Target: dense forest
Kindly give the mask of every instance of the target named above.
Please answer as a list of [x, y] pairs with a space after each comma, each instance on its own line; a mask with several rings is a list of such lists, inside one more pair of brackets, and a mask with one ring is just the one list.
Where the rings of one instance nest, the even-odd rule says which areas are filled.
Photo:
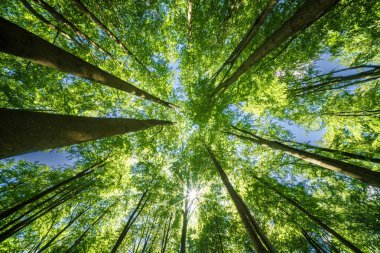
[[[351, 252], [380, 253], [380, 1], [370, 0], [98, 0], [0, 0], [0, 252], [80, 252], [177, 253], [304, 252], [326, 253]], [[42, 151], [48, 155], [60, 154], [66, 158], [63, 163], [49, 164], [38, 158]]]

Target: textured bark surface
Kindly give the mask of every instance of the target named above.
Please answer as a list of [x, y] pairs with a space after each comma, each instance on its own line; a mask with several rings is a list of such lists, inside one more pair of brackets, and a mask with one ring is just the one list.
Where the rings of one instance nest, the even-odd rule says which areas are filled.
[[253, 137], [249, 137], [235, 134], [229, 132], [227, 133], [238, 137], [244, 140], [248, 140], [259, 145], [263, 145], [275, 150], [279, 150], [284, 152], [292, 156], [296, 157], [305, 161], [327, 169], [342, 173], [350, 177], [355, 178], [364, 182], [380, 188], [380, 172], [373, 171], [369, 169], [356, 165], [352, 164], [328, 157], [308, 152], [300, 149], [294, 148], [279, 142], [275, 141], [267, 140], [244, 130], [235, 127], [233, 128], [250, 135]]
[[343, 244], [354, 252], [357, 253], [364, 253], [359, 249], [352, 243], [345, 238], [333, 229], [327, 225], [314, 215], [304, 208], [296, 201], [284, 194], [280, 191], [264, 180], [254, 175], [250, 175], [260, 182], [266, 186], [266, 187], [275, 192], [279, 195], [285, 199], [292, 205], [302, 212], [317, 224], [327, 231], [335, 237]]
[[327, 11], [336, 4], [340, 0], [306, 0], [304, 4], [300, 7], [298, 11], [275, 32], [258, 48], [248, 57], [230, 77], [216, 87], [211, 96], [213, 96], [220, 92], [222, 92], [227, 88], [249, 69], [287, 40], [289, 39], [299, 32], [303, 30], [319, 19]]
[[116, 35], [102, 22], [79, 0], [72, 0], [76, 5], [80, 11], [95, 23], [110, 37], [130, 56], [144, 69], [148, 72], [150, 72], [146, 66], [138, 59]]
[[61, 147], [65, 146], [125, 133], [142, 130], [155, 126], [171, 124], [171, 122], [158, 120], [141, 120], [118, 118], [97, 118], [74, 116], [34, 112], [24, 110], [0, 109], [0, 158], [4, 158], [25, 153], [42, 150]]
[[254, 226], [251, 222], [248, 216], [245, 208], [245, 204], [241, 198], [237, 193], [231, 184], [229, 180], [222, 167], [211, 150], [207, 147], [206, 147], [217, 170], [219, 175], [221, 178], [237, 210], [239, 215], [256, 251], [261, 253], [262, 252], [266, 253], [266, 252], [270, 253], [274, 252], [265, 247], [264, 243], [260, 237]]
[[171, 108], [171, 104], [156, 97], [109, 73], [63, 50], [20, 27], [0, 17], [0, 51], [9, 54], [24, 58], [41, 65], [58, 70], [97, 82], [116, 89], [127, 92], [145, 99], [150, 100]]
[[214, 77], [218, 76], [220, 72], [224, 69], [225, 66], [230, 65], [229, 69], [227, 72], [231, 69], [237, 59], [259, 30], [261, 26], [268, 16], [277, 2], [277, 0], [270, 0], [264, 8], [260, 15], [257, 17], [243, 38], [239, 43], [232, 53], [231, 53], [227, 59], [219, 69], [214, 75], [213, 77]]

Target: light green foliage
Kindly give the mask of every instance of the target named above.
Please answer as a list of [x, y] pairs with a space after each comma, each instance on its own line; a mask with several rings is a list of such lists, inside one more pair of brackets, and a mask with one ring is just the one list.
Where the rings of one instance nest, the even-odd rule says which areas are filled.
[[[5, 210], [73, 176], [98, 160], [106, 159], [106, 163], [87, 176], [70, 183], [67, 187], [85, 187], [82, 191], [45, 214], [0, 244], [0, 252], [33, 252], [41, 248], [67, 225], [70, 219], [85, 211], [80, 217], [51, 243], [45, 252], [65, 252], [72, 246], [72, 252], [110, 252], [144, 191], [148, 189], [149, 198], [120, 247], [118, 252], [161, 252], [168, 227], [169, 233], [166, 252], [179, 252], [181, 236], [185, 186], [188, 181], [196, 196], [192, 201], [187, 240], [187, 252], [255, 252], [236, 210], [205, 148], [205, 143], [212, 148], [235, 189], [239, 193], [278, 252], [315, 252], [302, 235], [301, 229], [306, 231], [327, 251], [351, 252], [344, 245], [285, 200], [255, 179], [252, 175], [264, 178], [279, 190], [299, 203], [365, 252], [379, 252], [380, 200], [379, 189], [343, 175], [305, 162], [278, 151], [243, 141], [224, 133], [232, 125], [242, 127], [269, 139], [281, 141], [297, 140], [297, 131], [285, 128], [283, 122], [293, 122], [308, 131], [323, 130], [324, 136], [316, 145], [379, 158], [380, 145], [379, 78], [345, 87], [298, 95], [292, 91], [335, 75], [319, 76], [335, 69], [324, 69], [320, 62], [333, 61], [343, 68], [380, 64], [380, 2], [368, 0], [342, 0], [318, 21], [286, 42], [248, 71], [222, 95], [211, 98], [210, 94], [226, 73], [226, 69], [215, 79], [210, 79], [238, 44], [267, 1], [229, 0], [150, 0], [146, 1], [130, 0], [82, 0], [83, 4], [109, 28], [148, 69], [149, 73], [142, 67], [69, 0], [45, 0], [90, 38], [112, 54], [107, 55], [74, 33], [72, 29], [58, 21], [34, 1], [27, 0], [37, 12], [67, 34], [82, 42], [82, 47], [65, 37], [63, 33], [49, 27], [26, 9], [20, 1], [1, 0], [0, 16], [96, 66], [176, 106], [168, 108], [100, 84], [34, 64], [24, 59], [0, 53], [0, 107], [25, 109], [75, 115], [169, 120], [175, 122], [173, 126], [160, 127], [61, 148], [73, 157], [72, 165], [52, 166], [9, 158], [0, 163], [0, 209]], [[300, 7], [303, 1], [284, 0], [278, 3], [253, 39], [239, 57], [227, 77]], [[60, 188], [0, 222], [0, 227], [30, 209], [38, 208], [24, 216], [29, 217], [65, 195]], [[380, 165], [316, 150], [320, 154], [380, 171]], [[189, 17], [189, 3], [193, 8]]]

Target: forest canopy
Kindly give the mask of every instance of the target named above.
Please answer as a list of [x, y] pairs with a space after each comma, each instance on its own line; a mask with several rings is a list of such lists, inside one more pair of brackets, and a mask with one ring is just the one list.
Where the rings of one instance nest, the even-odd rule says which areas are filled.
[[[140, 253], [317, 252], [380, 252], [380, 2], [371, 0], [147, 0], [1, 0], [0, 9], [0, 252], [123, 252]], [[54, 161], [54, 153], [65, 157], [64, 162]], [[50, 163], [40, 159], [41, 153], [51, 157]]]

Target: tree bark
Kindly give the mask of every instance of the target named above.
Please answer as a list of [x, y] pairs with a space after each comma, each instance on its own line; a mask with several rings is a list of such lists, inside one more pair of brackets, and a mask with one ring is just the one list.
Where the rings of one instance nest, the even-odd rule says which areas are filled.
[[[113, 253], [117, 252], [117, 251], [120, 246], [122, 242], [125, 238], [131, 227], [136, 219], [139, 215], [142, 210], [145, 206], [150, 196], [149, 195], [143, 203], [143, 201], [149, 190], [148, 189], [144, 191], [144, 192], [140, 198], [140, 199], [137, 205], [129, 217], [126, 224], [123, 229], [117, 241], [111, 251], [111, 253]], [[140, 207], [141, 205], [141, 209]]]
[[109, 209], [112, 205], [108, 208], [94, 221], [81, 235], [74, 243], [66, 252], [67, 253], [73, 250], [81, 241], [86, 235], [90, 229], [94, 227], [107, 213]]
[[31, 13], [38, 19], [44, 23], [50, 28], [55, 30], [60, 33], [64, 35], [66, 38], [71, 40], [79, 46], [81, 47], [83, 45], [75, 39], [69, 34], [64, 31], [57, 26], [52, 23], [46, 19], [35, 10], [27, 1], [28, 0], [21, 0], [21, 1], [27, 10]]
[[216, 78], [224, 68], [228, 65], [230, 65], [229, 70], [228, 69], [227, 74], [229, 71], [233, 66], [236, 60], [257, 33], [263, 23], [276, 4], [278, 0], [269, 0], [263, 11], [261, 13], [255, 20], [250, 27], [248, 31], [242, 39], [234, 50], [223, 64], [213, 76], [213, 78]]
[[359, 159], [357, 160], [367, 161], [375, 163], [380, 163], [380, 158], [374, 158], [358, 154], [356, 154], [344, 151], [332, 149], [330, 148], [320, 147], [304, 143], [302, 143], [291, 141], [291, 143], [294, 143], [298, 145], [317, 150], [331, 153], [333, 154], [345, 156], [354, 159]]
[[35, 112], [23, 110], [5, 109], [0, 109], [0, 144], [0, 159], [30, 152], [43, 150], [61, 147], [76, 144], [107, 137], [146, 129], [154, 126], [172, 124], [171, 122], [158, 120], [142, 120], [118, 118], [99, 118], [63, 115]]
[[264, 252], [264, 253], [271, 252], [269, 253], [275, 252], [265, 246], [265, 243], [256, 230], [249, 217], [246, 211], [245, 204], [241, 198], [237, 193], [231, 184], [228, 178], [220, 164], [211, 150], [206, 146], [207, 149], [222, 181], [228, 192], [233, 202], [244, 225], [256, 251], [261, 253]]
[[138, 59], [116, 35], [104, 24], [79, 0], [72, 0], [81, 12], [85, 15], [100, 27], [109, 37], [113, 39], [116, 44], [118, 45], [130, 56], [144, 69], [149, 73], [151, 73], [150, 72], [146, 66]]
[[351, 249], [353, 252], [358, 253], [364, 253], [359, 249], [352, 243], [337, 232], [333, 229], [331, 228], [303, 207], [295, 200], [294, 200], [286, 195], [264, 180], [258, 177], [252, 173], [251, 176], [267, 187], [269, 189], [273, 191], [283, 198], [285, 199], [292, 205], [307, 216], [313, 221], [321, 227], [331, 234], [347, 247]]
[[24, 58], [41, 65], [54, 69], [81, 77], [101, 84], [127, 92], [140, 97], [163, 105], [170, 108], [173, 105], [154, 96], [111, 74], [83, 60], [48, 42], [28, 31], [0, 17], [0, 51], [9, 54]]
[[73, 218], [71, 219], [70, 220], [64, 228], [62, 229], [55, 235], [42, 247], [41, 248], [38, 252], [39, 253], [40, 253], [47, 249], [61, 234], [65, 231], [79, 218], [87, 211], [89, 210], [91, 206], [88, 207]]
[[30, 198], [0, 213], [0, 220], [4, 219], [20, 210], [24, 208], [29, 204], [33, 203], [46, 196], [52, 192], [55, 191], [61, 187], [68, 184], [73, 181], [83, 177], [86, 176], [92, 172], [93, 172], [96, 167], [102, 166], [107, 162], [103, 160], [100, 160], [84, 170], [78, 173], [74, 176], [62, 181], [55, 185]]
[[166, 222], [165, 221], [164, 231], [161, 243], [161, 248], [160, 253], [165, 253], [168, 243], [169, 236], [171, 228], [171, 223], [174, 215], [172, 213]]
[[251, 133], [245, 130], [234, 127], [233, 128], [239, 131], [247, 134], [251, 136], [251, 137], [235, 134], [227, 131], [227, 133], [238, 137], [244, 140], [248, 140], [256, 144], [266, 146], [272, 149], [282, 151], [290, 155], [305, 161], [327, 169], [342, 173], [350, 177], [355, 178], [364, 182], [380, 188], [380, 173], [375, 171], [370, 170], [366, 168], [345, 162], [335, 159], [312, 153], [306, 151], [291, 147], [277, 141], [267, 140]]
[[380, 67], [378, 67], [372, 66], [372, 69], [350, 75], [342, 76], [330, 77], [324, 80], [315, 82], [311, 85], [295, 89], [289, 90], [297, 94], [306, 94], [304, 93], [323, 91], [327, 90], [329, 88], [325, 88], [332, 86], [336, 84], [344, 84], [343, 87], [345, 88], [350, 86], [351, 85], [355, 85], [358, 81], [375, 80], [379, 78], [380, 78]]
[[180, 248], [180, 253], [186, 253], [187, 231], [188, 222], [190, 205], [189, 204], [189, 199], [188, 201], [190, 187], [189, 182], [187, 179], [187, 183], [185, 187], [186, 188], [185, 191], [186, 192], [184, 202], [184, 207], [182, 223], [181, 241]]
[[84, 38], [89, 43], [100, 50], [102, 52], [110, 56], [111, 56], [111, 54], [101, 46], [97, 43], [94, 41], [84, 33], [76, 26], [66, 18], [60, 13], [58, 12], [51, 6], [44, 1], [42, 0], [32, 0], [35, 2], [52, 15], [57, 21], [57, 22], [65, 24], [73, 30], [77, 36]]
[[304, 4], [300, 7], [298, 11], [275, 32], [267, 38], [267, 40], [249, 56], [230, 77], [216, 87], [210, 96], [212, 97], [219, 93], [223, 93], [226, 89], [248, 70], [257, 64], [257, 63], [287, 40], [306, 28], [315, 22], [337, 3], [340, 1], [338, 0], [305, 0]]
[[67, 194], [56, 202], [45, 208], [39, 211], [32, 216], [27, 218], [24, 220], [18, 223], [9, 229], [5, 231], [0, 234], [0, 243], [1, 243], [18, 232], [32, 223], [52, 210], [56, 207], [64, 203], [73, 197], [85, 190], [86, 186], [85, 186], [69, 194]]

